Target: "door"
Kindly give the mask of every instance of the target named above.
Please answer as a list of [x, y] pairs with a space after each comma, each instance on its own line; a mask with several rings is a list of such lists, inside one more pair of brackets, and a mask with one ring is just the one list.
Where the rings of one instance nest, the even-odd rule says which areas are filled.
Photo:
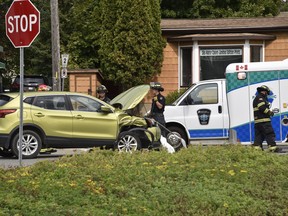
[[183, 108], [185, 119], [185, 123], [189, 131], [190, 140], [191, 139], [220, 138], [224, 138], [228, 137], [228, 131], [226, 126], [225, 113], [227, 114], [227, 108], [223, 102], [223, 89], [224, 81], [217, 81], [215, 82], [209, 82], [201, 84], [196, 85], [186, 97], [183, 101], [186, 105]]
[[70, 110], [67, 109], [67, 104], [65, 100], [65, 95], [49, 95], [45, 96], [40, 96], [36, 97], [34, 102], [32, 107], [31, 105], [31, 115], [34, 123], [39, 126], [43, 129], [48, 139], [52, 137], [55, 141], [60, 139], [64, 141], [65, 140], [69, 142], [71, 138], [72, 134], [72, 116]]
[[115, 141], [117, 135], [118, 129], [118, 125], [117, 114], [113, 113], [103, 113], [100, 109], [103, 104], [97, 100], [92, 98], [79, 95], [71, 95], [69, 97], [73, 108], [72, 112], [73, 118], [72, 126], [73, 124], [73, 138], [74, 142], [78, 142], [84, 145], [95, 145], [98, 143], [103, 145], [103, 142], [108, 142], [112, 144], [111, 141]]

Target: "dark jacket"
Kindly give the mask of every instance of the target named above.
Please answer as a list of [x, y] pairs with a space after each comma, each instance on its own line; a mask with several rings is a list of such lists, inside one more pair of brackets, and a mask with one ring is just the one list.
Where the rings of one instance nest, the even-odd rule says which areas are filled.
[[157, 101], [162, 104], [163, 107], [160, 109], [157, 107], [156, 102], [155, 100], [154, 102], [154, 98], [152, 101], [151, 110], [152, 115], [157, 114], [163, 114], [163, 113], [165, 109], [165, 97], [163, 95], [159, 94], [157, 96]]
[[253, 101], [254, 119], [255, 124], [258, 123], [266, 122], [270, 122], [271, 121], [270, 117], [273, 116], [274, 113], [268, 108], [270, 108], [270, 104], [267, 99], [267, 96], [263, 95], [264, 94], [259, 93], [255, 98]]
[[110, 97], [109, 99], [106, 95], [105, 98], [102, 100], [105, 102], [109, 104], [110, 104], [110, 100], [111, 102]]

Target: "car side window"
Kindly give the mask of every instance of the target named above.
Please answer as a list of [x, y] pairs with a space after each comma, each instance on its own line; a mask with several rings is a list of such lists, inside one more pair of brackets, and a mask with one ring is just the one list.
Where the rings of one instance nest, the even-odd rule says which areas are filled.
[[83, 96], [79, 96], [73, 95], [68, 97], [70, 97], [70, 98], [73, 109], [73, 110], [78, 111], [96, 112], [100, 111], [102, 104], [99, 102], [90, 98]]
[[62, 95], [53, 95], [49, 96], [38, 96], [34, 102], [33, 105], [39, 107], [46, 109], [53, 110], [67, 110], [67, 105], [65, 101], [65, 97]]
[[32, 105], [35, 97], [28, 97], [24, 99], [23, 102], [28, 104]]
[[0, 106], [4, 105], [13, 99], [13, 98], [10, 97], [6, 95], [0, 95]]
[[190, 105], [209, 104], [217, 104], [218, 102], [218, 85], [215, 83], [211, 83], [213, 84], [206, 84], [200, 85], [191, 91], [189, 95], [186, 98], [186, 99], [182, 101], [183, 104], [183, 101], [186, 105]]

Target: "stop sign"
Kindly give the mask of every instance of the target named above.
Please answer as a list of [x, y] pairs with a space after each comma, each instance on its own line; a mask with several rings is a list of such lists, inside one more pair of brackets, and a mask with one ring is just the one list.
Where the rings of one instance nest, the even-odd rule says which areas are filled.
[[14, 0], [7, 12], [5, 16], [6, 34], [10, 41], [11, 41], [15, 48], [24, 47], [29, 47], [34, 40], [40, 32], [40, 13], [30, 0]]

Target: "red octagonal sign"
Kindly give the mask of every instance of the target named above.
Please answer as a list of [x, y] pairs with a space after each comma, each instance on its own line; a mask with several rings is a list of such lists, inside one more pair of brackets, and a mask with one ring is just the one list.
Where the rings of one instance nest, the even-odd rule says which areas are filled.
[[29, 47], [34, 40], [40, 32], [40, 13], [30, 0], [14, 0], [7, 12], [5, 16], [6, 34], [14, 46], [15, 48], [24, 47]]

